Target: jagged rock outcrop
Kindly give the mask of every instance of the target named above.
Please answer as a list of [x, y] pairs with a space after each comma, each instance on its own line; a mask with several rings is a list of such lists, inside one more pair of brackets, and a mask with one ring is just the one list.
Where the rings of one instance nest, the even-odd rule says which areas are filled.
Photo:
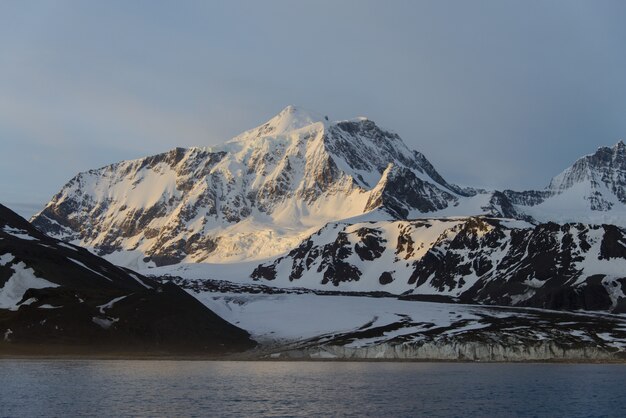
[[535, 225], [520, 221], [510, 221], [481, 217], [470, 218], [394, 221], [349, 224], [333, 223], [315, 233], [286, 255], [260, 265], [253, 271], [251, 277], [257, 280], [267, 280], [277, 286], [297, 285], [303, 287], [322, 289], [333, 287], [339, 290], [382, 291], [413, 297], [442, 296], [461, 302], [560, 309], [609, 310], [626, 313], [626, 231], [613, 225], [562, 224], [550, 223]]
[[366, 212], [380, 207], [397, 219], [406, 219], [415, 209], [423, 213], [433, 212], [444, 209], [451, 204], [456, 204], [458, 199], [453, 194], [444, 191], [430, 183], [419, 178], [408, 168], [395, 166], [391, 163], [384, 172], [376, 188], [372, 191], [365, 207]]
[[[577, 161], [570, 167], [554, 178], [553, 178], [547, 189], [555, 193], [560, 193], [575, 186], [576, 184], [588, 182], [591, 187], [591, 191], [596, 191], [603, 195], [603, 188], [610, 192], [622, 203], [626, 203], [626, 145], [621, 140], [612, 147], [601, 147], [593, 154], [583, 157]], [[594, 209], [593, 205], [599, 203], [594, 200], [589, 200], [593, 210], [599, 210], [603, 210], [602, 205]]]

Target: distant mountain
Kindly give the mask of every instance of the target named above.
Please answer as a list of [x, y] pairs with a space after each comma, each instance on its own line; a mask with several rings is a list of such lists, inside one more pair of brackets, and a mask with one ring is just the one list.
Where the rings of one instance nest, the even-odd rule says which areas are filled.
[[556, 309], [610, 310], [616, 312], [626, 312], [626, 231], [613, 225], [594, 226], [581, 224], [563, 224], [547, 223], [534, 226], [523, 222], [486, 218], [451, 218], [391, 222], [333, 223], [326, 226], [285, 255], [259, 265], [251, 274], [252, 278], [275, 286], [350, 291], [383, 291], [422, 299], [456, 301], [471, 303]]
[[552, 179], [546, 189], [540, 191], [518, 192], [507, 190], [503, 192], [508, 200], [505, 204], [511, 204], [511, 208], [515, 213], [524, 214], [527, 218], [539, 221], [574, 222], [605, 223], [626, 226], [626, 145], [620, 141], [612, 147], [601, 147], [593, 154], [582, 157], [571, 166]]
[[29, 353], [63, 353], [140, 352], [144, 354], [189, 352], [213, 354], [243, 350], [254, 346], [247, 333], [223, 320], [175, 285], [158, 283], [151, 279], [131, 271], [116, 266], [82, 248], [64, 243], [45, 235], [9, 209], [0, 205], [0, 352]]
[[137, 160], [127, 161], [79, 174], [68, 183], [32, 221], [36, 226], [50, 235], [97, 249], [101, 255], [121, 251], [135, 251], [138, 257], [160, 265], [188, 261], [232, 261], [267, 257], [289, 250], [309, 234], [330, 221], [352, 217], [374, 210], [380, 210], [383, 216], [401, 218], [422, 213], [429, 213], [458, 205], [459, 200], [475, 194], [473, 190], [460, 188], [445, 181], [423, 154], [409, 149], [397, 134], [385, 130], [365, 118], [335, 122], [290, 105], [266, 123], [242, 134], [221, 146], [213, 148], [176, 149], [169, 152]]

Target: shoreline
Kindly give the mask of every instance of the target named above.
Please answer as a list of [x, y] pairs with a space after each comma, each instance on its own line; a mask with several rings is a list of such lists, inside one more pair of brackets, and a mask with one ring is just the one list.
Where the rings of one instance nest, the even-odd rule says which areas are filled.
[[551, 342], [546, 342], [524, 346], [488, 343], [476, 341], [437, 343], [429, 342], [417, 345], [407, 344], [383, 344], [367, 347], [355, 348], [339, 345], [316, 345], [310, 341], [303, 343], [261, 344], [249, 350], [241, 351], [234, 347], [212, 350], [195, 347], [173, 346], [166, 347], [128, 346], [86, 346], [43, 344], [0, 344], [0, 361], [5, 360], [111, 360], [144, 361], [225, 361], [250, 362], [372, 362], [465, 363], [496, 363], [587, 364], [626, 364], [626, 355], [625, 351], [589, 346], [565, 346]]
[[387, 358], [277, 358], [234, 355], [216, 356], [196, 354], [189, 355], [181, 354], [141, 354], [119, 353], [85, 354], [52, 354], [48, 353], [30, 354], [0, 353], [0, 361], [124, 361], [196, 361], [219, 362], [261, 362], [294, 363], [300, 362], [307, 363], [325, 363], [329, 362], [352, 363], [419, 363], [480, 364], [605, 364], [626, 365], [626, 358], [602, 359], [576, 359], [556, 358], [539, 360], [535, 359], [521, 360], [483, 360], [459, 359]]

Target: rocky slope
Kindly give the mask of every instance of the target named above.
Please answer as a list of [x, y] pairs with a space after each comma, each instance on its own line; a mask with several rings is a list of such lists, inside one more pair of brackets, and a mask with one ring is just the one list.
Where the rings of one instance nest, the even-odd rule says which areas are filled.
[[0, 205], [0, 353], [34, 353], [45, 354], [66, 353], [139, 352], [143, 354], [158, 353], [189, 353], [216, 354], [245, 350], [255, 345], [247, 333], [223, 320], [174, 284], [162, 284], [134, 272], [115, 266], [86, 250], [46, 236], [10, 210]]
[[441, 210], [458, 205], [460, 200], [477, 192], [448, 184], [422, 154], [408, 149], [398, 135], [380, 128], [373, 122], [363, 118], [346, 121], [330, 122], [321, 116], [290, 106], [261, 126], [246, 132], [219, 147], [180, 149], [133, 161], [126, 161], [80, 174], [73, 178], [32, 221], [39, 229], [53, 236], [97, 249], [101, 255], [119, 251], [135, 251], [137, 257], [160, 265], [186, 261], [231, 261], [268, 257], [288, 250], [309, 234], [330, 221], [347, 218], [381, 208], [385, 217], [402, 217]]
[[550, 223], [534, 225], [523, 222], [481, 217], [471, 218], [426, 219], [411, 221], [391, 221], [355, 223], [332, 223], [311, 236], [287, 254], [257, 266], [251, 274], [251, 278], [276, 286], [295, 286], [319, 289], [335, 289], [345, 291], [384, 291], [409, 297], [441, 297], [460, 302], [558, 309], [609, 310], [626, 313], [626, 231], [613, 225], [562, 224]]

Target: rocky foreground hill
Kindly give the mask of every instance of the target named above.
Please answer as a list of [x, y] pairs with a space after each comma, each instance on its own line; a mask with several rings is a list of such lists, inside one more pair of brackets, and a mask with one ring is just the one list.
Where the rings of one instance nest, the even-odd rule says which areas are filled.
[[159, 283], [150, 278], [116, 266], [82, 248], [71, 245], [46, 236], [7, 208], [0, 206], [0, 354], [130, 354], [160, 354], [201, 353], [205, 355], [218, 355], [246, 350], [255, 345], [247, 333], [222, 319], [176, 285]]

